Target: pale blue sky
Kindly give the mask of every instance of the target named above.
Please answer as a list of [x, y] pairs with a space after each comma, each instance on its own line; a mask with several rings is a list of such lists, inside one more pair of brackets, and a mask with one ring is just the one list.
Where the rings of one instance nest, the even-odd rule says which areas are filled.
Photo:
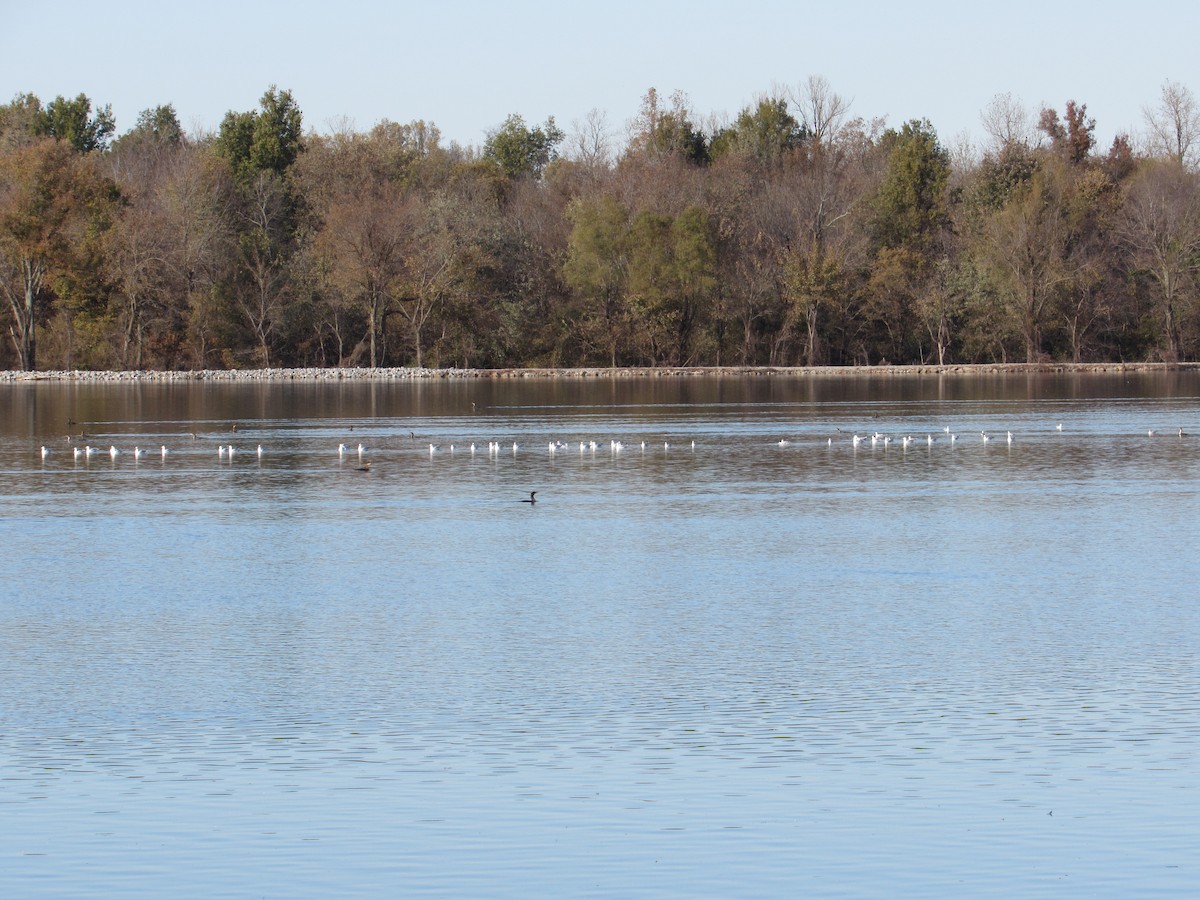
[[686, 92], [698, 117], [731, 116], [776, 85], [797, 86], [811, 74], [823, 75], [836, 91], [853, 101], [851, 113], [897, 125], [913, 117], [928, 117], [947, 144], [964, 132], [981, 139], [980, 112], [996, 94], [1009, 92], [1034, 109], [1046, 102], [1061, 110], [1068, 98], [1086, 103], [1104, 147], [1116, 132], [1140, 130], [1142, 106], [1154, 103], [1164, 80], [1179, 81], [1200, 95], [1200, 4], [1192, 2], [1029, 2], [802, 2], [675, 0], [578, 4], [532, 0], [506, 2], [252, 2], [62, 2], [41, 4], [5, 2], [5, 45], [0, 57], [0, 101], [29, 90], [44, 100], [86, 92], [97, 104], [112, 103], [119, 133], [131, 128], [140, 110], [172, 102], [187, 129], [216, 129], [226, 110], [252, 110], [269, 84], [292, 90], [309, 128], [324, 132], [343, 117], [363, 131], [381, 119], [435, 121], [446, 139], [476, 145], [511, 112], [534, 124], [551, 115], [566, 129], [594, 108], [603, 110], [620, 140], [648, 87]]

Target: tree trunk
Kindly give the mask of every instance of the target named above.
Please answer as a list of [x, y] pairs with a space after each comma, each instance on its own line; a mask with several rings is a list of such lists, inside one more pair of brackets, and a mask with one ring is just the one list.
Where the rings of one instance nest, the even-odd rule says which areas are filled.
[[816, 305], [811, 303], [806, 317], [807, 333], [807, 345], [806, 349], [807, 365], [814, 368], [817, 364], [819, 342]]
[[25, 371], [35, 371], [37, 366], [36, 355], [36, 303], [45, 275], [44, 267], [33, 259], [27, 258], [22, 262], [24, 286], [24, 304], [18, 323], [19, 335], [20, 339], [18, 349], [20, 364]]

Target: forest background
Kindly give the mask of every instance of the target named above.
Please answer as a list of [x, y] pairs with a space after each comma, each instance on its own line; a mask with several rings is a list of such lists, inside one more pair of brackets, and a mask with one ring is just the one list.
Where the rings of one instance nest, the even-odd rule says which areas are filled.
[[621, 137], [598, 112], [566, 132], [551, 118], [533, 125], [514, 113], [478, 147], [443, 142], [434, 123], [381, 121], [368, 131], [305, 132], [301, 109], [290, 91], [271, 86], [253, 111], [230, 111], [214, 134], [186, 134], [172, 105], [149, 108], [119, 137], [111, 111], [83, 95], [49, 101], [24, 93], [0, 108], [0, 284], [7, 337], [0, 349], [0, 369], [190, 369], [313, 366], [497, 367], [815, 365], [1072, 361], [1179, 361], [1200, 359], [1200, 109], [1187, 86], [1169, 81], [1145, 108], [1145, 129], [1099, 148], [1085, 103], [1032, 110], [1003, 94], [982, 111], [985, 145], [947, 147], [927, 119], [894, 126], [858, 116], [825, 79], [815, 76], [790, 90], [773, 89], [726, 121], [698, 115], [681, 91], [665, 97], [651, 88]]

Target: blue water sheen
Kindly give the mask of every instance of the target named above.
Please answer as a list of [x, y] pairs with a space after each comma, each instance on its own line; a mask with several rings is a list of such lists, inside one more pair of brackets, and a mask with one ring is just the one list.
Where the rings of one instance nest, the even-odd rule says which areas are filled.
[[[726, 380], [405, 385], [12, 388], [0, 429], [0, 892], [6, 896], [589, 895], [609, 896], [1194, 895], [1200, 887], [1194, 849], [1200, 827], [1200, 619], [1194, 597], [1200, 571], [1200, 380], [1175, 375], [1150, 378]], [[70, 417], [106, 452], [76, 462], [60, 432]]]

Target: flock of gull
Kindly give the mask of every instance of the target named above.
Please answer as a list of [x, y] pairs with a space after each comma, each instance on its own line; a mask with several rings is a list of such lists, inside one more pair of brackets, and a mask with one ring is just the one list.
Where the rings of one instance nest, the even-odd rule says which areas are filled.
[[[70, 449], [70, 457], [76, 461], [89, 461], [97, 457], [108, 457], [114, 462], [123, 456], [130, 456], [136, 461], [152, 455], [166, 461], [173, 451], [164, 444], [153, 450], [136, 445], [130, 450], [123, 450], [112, 444], [106, 449], [88, 444], [80, 445], [69, 435], [67, 441], [73, 445]], [[473, 457], [485, 452], [483, 444], [471, 443], [462, 445], [428, 443], [428, 453], [431, 458], [443, 453], [465, 453]], [[239, 448], [230, 443], [220, 442], [216, 448], [218, 458], [232, 461], [236, 455], [247, 454], [261, 459], [266, 452], [260, 443], [251, 450]], [[606, 448], [613, 454], [622, 452], [626, 446], [623, 441], [611, 440], [606, 444], [593, 440], [577, 442], [579, 454], [595, 453]], [[342, 462], [353, 456], [364, 463], [363, 470], [368, 470], [370, 463], [363, 460], [368, 451], [365, 445], [360, 443], [353, 447], [345, 443], [339, 443], [336, 448], [337, 459]], [[514, 455], [529, 448], [517, 442], [488, 441], [485, 453], [491, 458], [510, 451]], [[577, 444], [551, 440], [547, 445], [548, 454], [553, 455], [572, 450]], [[43, 444], [40, 448], [40, 458], [45, 461], [56, 452]], [[668, 450], [673, 446], [668, 440], [653, 446]], [[645, 441], [640, 441], [640, 451], [645, 452], [650, 445]], [[193, 442], [199, 440], [194, 432], [189, 434]], [[691, 440], [689, 446], [693, 451], [696, 446], [695, 440]]]
[[[932, 447], [935, 443], [946, 442], [953, 446], [964, 440], [947, 425], [939, 432], [918, 437], [910, 434], [894, 435], [877, 431], [869, 433], [850, 433], [838, 428], [838, 443], [848, 442], [853, 448], [867, 447], [887, 449], [896, 444], [903, 449], [922, 445]], [[115, 462], [122, 456], [129, 455], [136, 461], [155, 456], [165, 461], [173, 451], [164, 444], [153, 450], [136, 445], [130, 450], [123, 450], [112, 444], [106, 449], [88, 444], [81, 446], [68, 436], [68, 442], [72, 443], [69, 453], [73, 460], [86, 462], [98, 456], [106, 456]], [[441, 445], [429, 442], [427, 452], [431, 459], [441, 454], [465, 454], [472, 457], [486, 453], [489, 458], [496, 458], [502, 453], [515, 455], [525, 450], [536, 450], [537, 444], [528, 447], [517, 442], [488, 441], [486, 445], [473, 443]], [[605, 451], [615, 456], [624, 452], [628, 446], [622, 440], [611, 439], [606, 442], [591, 440], [566, 441], [554, 440], [545, 443], [545, 452], [551, 457], [577, 452], [581, 457]], [[359, 463], [357, 471], [370, 471], [370, 462], [365, 459], [367, 448], [360, 442], [355, 447], [342, 442], [336, 446], [336, 456], [340, 463], [355, 457]], [[219, 442], [216, 448], [218, 458], [230, 462], [238, 455], [245, 454], [260, 459], [265, 455], [264, 447], [259, 443], [252, 449], [241, 449], [228, 442]], [[1010, 446], [1016, 439], [1012, 430], [1001, 433], [978, 432], [976, 437], [970, 439], [986, 444], [996, 440]], [[670, 441], [650, 442], [643, 440], [628, 447], [644, 454], [649, 450], [669, 451], [675, 446]], [[43, 445], [39, 452], [44, 461], [56, 452]], [[780, 448], [790, 446], [795, 442], [783, 437], [774, 444]], [[696, 450], [696, 440], [683, 443], [682, 448]], [[1149, 429], [1147, 433], [1149, 437], [1172, 434]], [[1180, 438], [1189, 436], [1181, 426], [1173, 433]], [[836, 440], [830, 436], [825, 444], [832, 448]], [[1061, 433], [1064, 426], [1059, 422], [1053, 429]], [[196, 434], [190, 433], [192, 441], [198, 440]], [[415, 433], [410, 436], [415, 444]]]

